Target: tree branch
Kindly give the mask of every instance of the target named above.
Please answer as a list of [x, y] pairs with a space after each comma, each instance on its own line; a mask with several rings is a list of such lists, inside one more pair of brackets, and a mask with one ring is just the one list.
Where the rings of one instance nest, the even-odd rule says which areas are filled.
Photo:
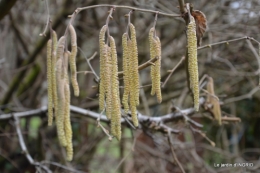
[[43, 165], [38, 162], [35, 162], [34, 160], [29, 153], [25, 144], [22, 134], [20, 127], [20, 122], [18, 117], [14, 116], [13, 117], [15, 121], [15, 126], [19, 141], [20, 146], [22, 150], [22, 152], [26, 157], [30, 164], [35, 166], [36, 167], [42, 168], [44, 170], [48, 173], [52, 173], [52, 171], [47, 168], [47, 167]]

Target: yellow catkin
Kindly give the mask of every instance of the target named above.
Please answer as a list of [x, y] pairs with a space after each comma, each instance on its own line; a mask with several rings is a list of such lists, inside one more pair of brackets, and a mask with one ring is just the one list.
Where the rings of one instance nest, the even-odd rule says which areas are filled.
[[[155, 52], [155, 45], [154, 40], [153, 36], [154, 38], [154, 34], [155, 30], [154, 27], [150, 29], [149, 33], [149, 37], [150, 53], [150, 59], [152, 59], [156, 57]], [[151, 95], [154, 95], [155, 93], [155, 78], [154, 76], [155, 68], [152, 64], [151, 68], [151, 72], [150, 72], [152, 84], [151, 91]]]
[[60, 58], [56, 63], [56, 71], [57, 91], [57, 96], [58, 104], [56, 117], [57, 131], [59, 141], [62, 146], [66, 146], [67, 145], [66, 136], [65, 138], [64, 123], [64, 106], [65, 101], [64, 90], [65, 78], [62, 78], [63, 69], [62, 66], [62, 58]]
[[199, 109], [199, 76], [198, 71], [197, 52], [197, 45], [196, 30], [196, 26], [194, 18], [191, 15], [190, 17], [190, 23], [188, 24], [187, 33], [188, 52], [188, 70], [190, 78], [190, 87], [193, 93], [194, 101], [194, 107], [197, 112]]
[[[129, 71], [131, 72], [130, 75], [131, 75], [130, 78], [130, 88], [129, 97], [130, 107], [132, 119], [134, 126], [138, 127], [138, 120], [136, 110], [136, 93], [134, 92], [135, 90], [135, 77], [134, 79], [133, 74], [132, 72], [134, 71]], [[132, 54], [129, 52], [132, 52], [131, 48], [133, 43], [132, 40], [128, 40], [129, 54], [130, 57], [128, 58], [132, 57]], [[129, 59], [130, 62], [129, 63], [132, 61]]]
[[64, 88], [65, 101], [64, 104], [64, 126], [65, 136], [67, 144], [66, 148], [67, 154], [67, 160], [70, 161], [71, 161], [73, 157], [73, 153], [72, 136], [72, 129], [70, 119], [70, 90], [69, 85], [68, 68], [68, 58], [70, 54], [70, 52], [65, 52], [64, 55], [63, 67], [65, 80], [64, 85], [65, 85]]
[[[58, 105], [56, 104], [58, 103], [57, 100], [57, 94], [56, 90], [57, 86], [56, 79], [56, 74], [55, 69], [57, 58], [57, 35], [55, 31], [53, 31], [52, 34], [52, 62], [51, 66], [52, 70], [51, 68], [52, 73], [51, 77], [52, 83], [52, 98], [53, 98], [55, 113]], [[53, 123], [51, 122], [48, 124], [50, 125]]]
[[112, 68], [112, 89], [113, 105], [111, 121], [111, 132], [119, 141], [121, 138], [121, 114], [120, 105], [119, 90], [118, 71], [117, 55], [115, 41], [113, 37], [111, 35], [110, 37], [110, 42], [111, 50]]
[[69, 29], [71, 37], [71, 54], [69, 59], [70, 59], [71, 78], [72, 88], [73, 86], [74, 94], [75, 96], [79, 96], [79, 88], [77, 80], [77, 72], [76, 63], [77, 47], [77, 38], [75, 30], [73, 26], [71, 25], [70, 24]]
[[99, 39], [100, 55], [100, 75], [99, 92], [99, 107], [100, 111], [103, 111], [105, 108], [105, 83], [106, 77], [105, 79], [106, 69], [105, 70], [106, 63], [106, 57], [105, 57], [107, 54], [107, 46], [105, 49], [105, 34], [108, 26], [104, 25], [101, 30], [99, 35]]
[[160, 72], [161, 66], [161, 43], [159, 37], [157, 37], [154, 39], [155, 45], [155, 53], [156, 55], [154, 56], [158, 57], [158, 59], [155, 63], [154, 72], [154, 79], [155, 77], [154, 82], [155, 80], [154, 84], [154, 87], [158, 102], [161, 103], [162, 99], [161, 90], [161, 76]]
[[127, 114], [129, 110], [128, 100], [129, 98], [130, 86], [130, 76], [129, 71], [130, 73], [129, 64], [129, 52], [127, 42], [127, 33], [124, 33], [122, 37], [123, 56], [123, 66], [124, 82], [124, 90], [122, 102], [124, 107], [124, 110]]
[[106, 71], [105, 78], [105, 84], [106, 102], [106, 115], [108, 119], [111, 119], [112, 115], [113, 105], [112, 88], [113, 87], [112, 84], [111, 79], [112, 81], [112, 66], [113, 68], [111, 53], [111, 48], [107, 45], [105, 45], [104, 49], [104, 53], [106, 65], [105, 67]]
[[49, 40], [47, 43], [47, 74], [48, 90], [48, 125], [51, 126], [53, 121], [53, 99], [52, 94], [53, 90], [52, 86], [53, 88], [52, 81], [52, 61], [51, 57], [52, 53], [52, 40]]
[[65, 44], [65, 37], [63, 36], [59, 39], [57, 47], [57, 58], [56, 56], [57, 60], [61, 58], [61, 56], [63, 56]]
[[138, 51], [137, 47], [136, 34], [134, 25], [130, 23], [129, 27], [130, 29], [131, 35], [131, 39], [132, 43], [130, 48], [131, 50], [132, 58], [133, 59], [129, 60], [133, 62], [131, 68], [134, 85], [135, 87], [133, 91], [130, 92], [134, 92], [135, 96], [135, 99], [136, 105], [139, 105], [139, 79], [138, 62]]
[[207, 103], [211, 104], [212, 105], [212, 109], [210, 111], [213, 115], [216, 120], [217, 120], [219, 125], [221, 125], [221, 110], [219, 102], [215, 95], [214, 88], [214, 82], [212, 77], [209, 77], [208, 80], [207, 87], [207, 91], [209, 94], [207, 96]]

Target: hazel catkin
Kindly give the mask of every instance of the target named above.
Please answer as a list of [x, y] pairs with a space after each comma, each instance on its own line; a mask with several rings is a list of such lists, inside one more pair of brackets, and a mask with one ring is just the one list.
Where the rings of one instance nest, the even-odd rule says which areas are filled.
[[69, 59], [70, 59], [71, 78], [71, 82], [73, 87], [74, 93], [75, 96], [79, 96], [79, 88], [77, 80], [77, 75], [76, 71], [77, 73], [76, 63], [77, 47], [77, 38], [76, 33], [74, 28], [70, 23], [69, 29], [71, 37], [71, 54]]
[[48, 125], [51, 126], [53, 121], [53, 98], [52, 93], [53, 93], [52, 76], [52, 58], [51, 60], [52, 56], [51, 57], [52, 53], [52, 40], [49, 40], [47, 43], [47, 74], [48, 90], [47, 88], [48, 92]]
[[56, 64], [56, 73], [57, 89], [56, 87], [57, 93], [57, 98], [58, 104], [56, 118], [57, 130], [58, 138], [62, 146], [66, 146], [67, 144], [64, 128], [64, 106], [65, 101], [64, 90], [65, 78], [62, 78], [63, 69], [62, 66], [62, 58], [59, 58]]
[[64, 63], [63, 68], [65, 81], [64, 84], [64, 93], [65, 97], [64, 102], [64, 126], [65, 136], [67, 144], [66, 148], [67, 156], [67, 160], [70, 161], [72, 160], [73, 154], [72, 137], [72, 131], [70, 119], [70, 90], [69, 85], [68, 68], [68, 58], [70, 55], [70, 51], [69, 53], [68, 51], [64, 53]]
[[162, 102], [161, 87], [161, 76], [160, 72], [161, 66], [161, 43], [159, 37], [156, 36], [155, 40], [154, 38], [155, 52], [157, 58], [158, 56], [158, 60], [155, 62], [154, 73], [154, 88], [157, 98], [158, 103], [161, 103]]
[[188, 24], [187, 33], [188, 52], [188, 70], [190, 78], [190, 87], [193, 93], [194, 107], [197, 112], [199, 109], [199, 76], [198, 71], [197, 52], [197, 43], [196, 30], [196, 26], [194, 18], [191, 15], [190, 18], [190, 23]]
[[123, 56], [123, 66], [124, 84], [124, 90], [122, 102], [124, 107], [124, 111], [127, 113], [129, 111], [129, 107], [128, 103], [130, 88], [130, 80], [131, 78], [130, 73], [129, 60], [130, 56], [129, 58], [130, 53], [127, 41], [127, 33], [124, 33], [122, 37]]
[[[156, 57], [155, 50], [154, 34], [155, 30], [154, 27], [152, 27], [149, 32], [149, 38], [150, 54], [150, 59], [152, 59]], [[155, 68], [152, 64], [151, 68], [151, 72], [150, 72], [152, 84], [151, 91], [151, 95], [154, 95], [155, 93]]]
[[[51, 78], [52, 84], [52, 96], [54, 104], [54, 107], [55, 113], [58, 105], [57, 104], [57, 94], [56, 90], [57, 86], [56, 79], [56, 73], [55, 69], [57, 58], [57, 35], [55, 31], [53, 31], [52, 34], [52, 58], [51, 62], [52, 62], [51, 66], [52, 70], [51, 68], [52, 74], [51, 76], [52, 80]], [[56, 117], [56, 114], [55, 115]], [[51, 123], [52, 125], [52, 122]]]
[[111, 36], [109, 37], [110, 41], [111, 51], [112, 69], [112, 80], [111, 78], [112, 84], [112, 89], [113, 107], [111, 121], [111, 132], [119, 141], [121, 138], [121, 114], [120, 105], [119, 90], [118, 71], [117, 55], [115, 41], [113, 37]]
[[139, 79], [138, 62], [138, 52], [137, 48], [136, 33], [134, 25], [131, 22], [129, 26], [131, 34], [131, 39], [132, 43], [130, 47], [132, 58], [131, 56], [131, 61], [133, 62], [131, 67], [133, 80], [134, 90], [130, 92], [134, 92], [136, 105], [139, 105]]
[[105, 24], [100, 31], [99, 38], [100, 56], [100, 75], [99, 92], [99, 107], [100, 111], [103, 111], [105, 108], [105, 83], [106, 77], [105, 79], [106, 69], [105, 70], [106, 63], [106, 57], [105, 57], [107, 54], [107, 47], [105, 47], [105, 35], [107, 28], [107, 27]]

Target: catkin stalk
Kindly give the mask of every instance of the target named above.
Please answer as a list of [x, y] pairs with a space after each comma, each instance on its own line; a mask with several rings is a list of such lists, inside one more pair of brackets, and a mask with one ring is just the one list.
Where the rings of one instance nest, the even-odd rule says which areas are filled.
[[[56, 110], [58, 105], [56, 104], [58, 104], [57, 99], [57, 94], [56, 87], [57, 89], [56, 77], [56, 73], [55, 69], [57, 58], [57, 35], [55, 31], [53, 31], [52, 34], [52, 61], [51, 59], [52, 63], [51, 66], [52, 70], [51, 68], [52, 76], [51, 74], [52, 88], [53, 88], [52, 91], [52, 96], [54, 104], [55, 115], [56, 117]], [[49, 125], [53, 124], [52, 123], [51, 121]]]
[[99, 107], [100, 111], [103, 111], [105, 108], [105, 83], [106, 77], [105, 79], [106, 71], [106, 65], [107, 47], [105, 47], [105, 34], [108, 26], [104, 25], [101, 30], [99, 35], [99, 39], [100, 55], [100, 75], [99, 92]]
[[193, 93], [194, 101], [194, 107], [197, 112], [199, 109], [199, 76], [198, 71], [197, 52], [197, 45], [196, 30], [196, 26], [194, 18], [191, 15], [190, 17], [190, 23], [188, 24], [187, 33], [188, 51], [188, 70], [190, 78], [190, 87]]
[[51, 60], [52, 56], [51, 57], [52, 53], [52, 40], [49, 40], [47, 44], [47, 74], [48, 90], [48, 125], [51, 126], [53, 121], [53, 98], [52, 94], [53, 90], [52, 79], [52, 58]]
[[77, 80], [77, 75], [76, 71], [77, 73], [76, 63], [77, 47], [77, 38], [76, 33], [74, 28], [70, 23], [69, 29], [71, 37], [71, 54], [69, 59], [70, 59], [71, 78], [72, 86], [73, 86], [74, 94], [75, 96], [79, 96], [79, 88]]
[[132, 44], [131, 45], [130, 49], [132, 53], [132, 57], [131, 61], [133, 62], [131, 67], [132, 71], [132, 76], [134, 80], [133, 79], [134, 85], [134, 90], [130, 92], [134, 92], [135, 96], [135, 99], [136, 105], [139, 105], [139, 79], [138, 62], [138, 52], [137, 47], [136, 34], [134, 25], [131, 22], [129, 26], [130, 27], [131, 37]]
[[110, 41], [111, 50], [112, 66], [112, 89], [113, 107], [111, 121], [111, 132], [119, 141], [121, 138], [121, 114], [120, 105], [119, 90], [118, 71], [117, 55], [115, 41], [113, 37], [111, 36], [109, 37]]
[[122, 102], [124, 107], [124, 110], [127, 114], [129, 110], [128, 100], [129, 98], [130, 86], [130, 75], [129, 58], [130, 58], [129, 55], [130, 55], [129, 48], [127, 42], [127, 33], [124, 33], [122, 37], [123, 56], [123, 66], [124, 82], [124, 90]]

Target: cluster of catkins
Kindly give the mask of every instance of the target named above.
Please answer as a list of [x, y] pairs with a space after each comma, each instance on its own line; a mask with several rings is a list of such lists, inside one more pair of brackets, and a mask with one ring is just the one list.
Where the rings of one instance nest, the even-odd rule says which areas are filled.
[[[71, 37], [71, 52], [65, 50], [65, 44], [66, 40], [65, 36], [62, 36], [57, 43], [57, 36], [55, 31], [52, 31], [52, 38], [48, 41], [47, 46], [47, 70], [48, 92], [48, 126], [52, 125], [53, 119], [53, 113], [54, 113], [57, 126], [57, 132], [59, 141], [62, 146], [66, 147], [67, 155], [67, 160], [71, 161], [73, 156], [72, 135], [72, 131], [70, 119], [70, 92], [68, 72], [68, 61], [70, 65], [71, 76], [71, 81], [74, 91], [74, 95], [77, 96], [79, 95], [79, 89], [77, 80], [76, 65], [75, 59], [77, 54], [77, 46], [76, 33], [74, 27], [71, 25], [69, 25], [69, 29]], [[54, 112], [52, 111], [54, 107]]]
[[[120, 140], [121, 136], [121, 112], [118, 75], [118, 70], [117, 55], [115, 43], [113, 37], [109, 36], [110, 46], [105, 43], [105, 39], [107, 28], [107, 24], [101, 28], [99, 37], [100, 53], [100, 77], [99, 96], [99, 100], [100, 110], [103, 112], [105, 109], [107, 118], [111, 120], [111, 134]], [[122, 99], [122, 103], [124, 108], [124, 112], [128, 113], [130, 108], [133, 123], [137, 128], [138, 124], [138, 120], [136, 106], [140, 105], [139, 104], [139, 87], [138, 58], [138, 54], [136, 36], [135, 26], [131, 23], [129, 25], [130, 32], [130, 36], [127, 32], [123, 34], [122, 38], [123, 56], [123, 72], [124, 90]], [[162, 101], [160, 81], [161, 47], [160, 41], [158, 37], [154, 36], [155, 29], [152, 28], [149, 35], [151, 59], [158, 57], [158, 59], [155, 63], [151, 68], [152, 86], [152, 95], [157, 94], [158, 103]]]

